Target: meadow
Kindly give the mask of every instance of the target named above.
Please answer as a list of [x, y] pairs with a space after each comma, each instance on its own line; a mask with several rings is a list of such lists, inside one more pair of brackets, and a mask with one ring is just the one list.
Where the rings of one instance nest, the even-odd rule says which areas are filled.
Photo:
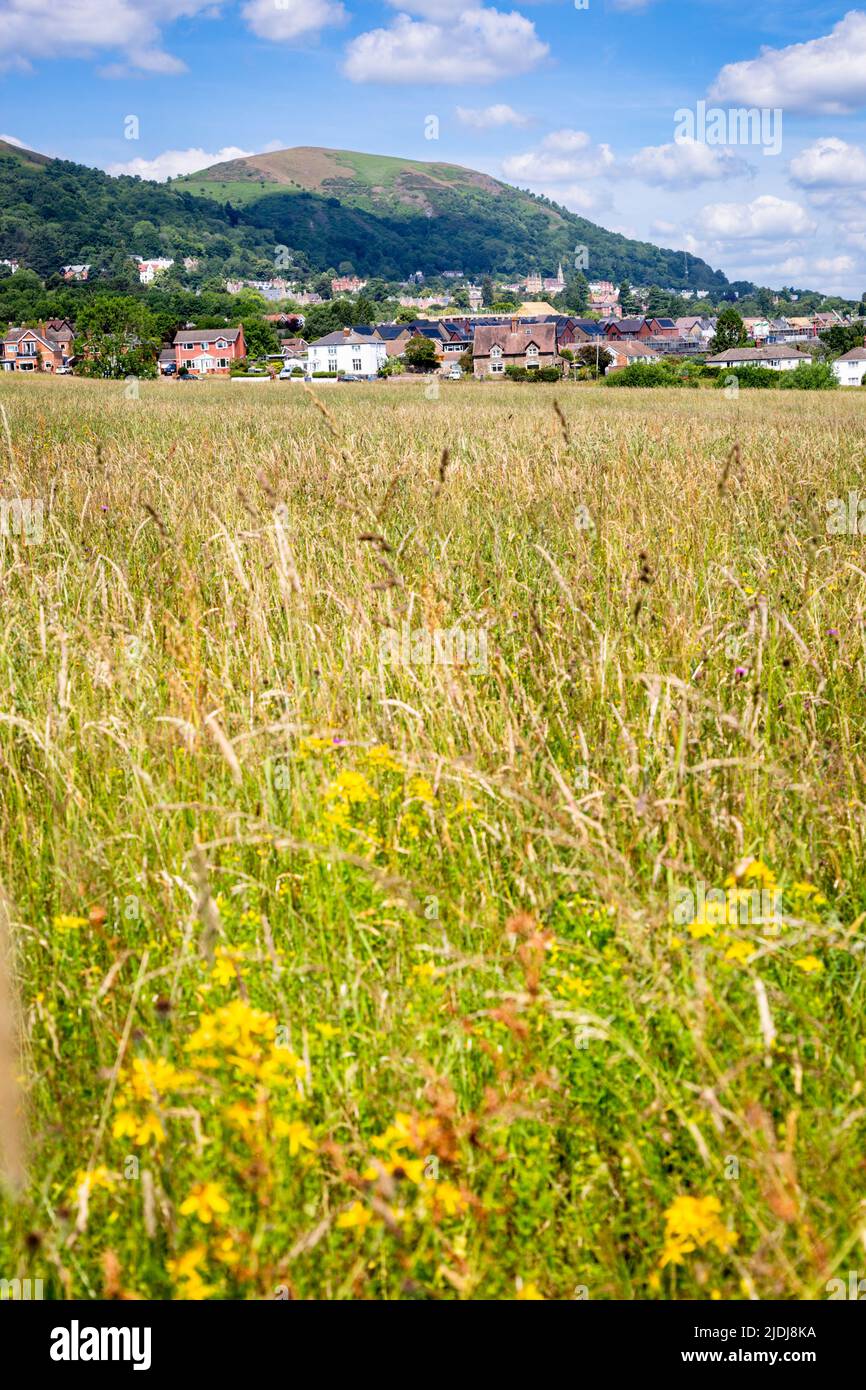
[[[766, 393], [445, 384], [433, 400], [423, 384], [320, 387], [0, 380], [2, 483], [0, 690], [0, 1123], [7, 1188], [0, 1210], [0, 1276], [44, 1279], [46, 1297], [422, 1299], [818, 1299], [866, 1258], [864, 1043], [864, 616], [866, 576], [856, 491], [864, 483], [864, 393]], [[9, 498], [43, 503], [24, 537]]]

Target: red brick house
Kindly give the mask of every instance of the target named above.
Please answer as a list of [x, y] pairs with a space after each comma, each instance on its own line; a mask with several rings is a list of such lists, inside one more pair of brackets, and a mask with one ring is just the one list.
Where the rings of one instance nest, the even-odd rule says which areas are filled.
[[509, 324], [478, 325], [475, 330], [473, 345], [473, 371], [476, 378], [503, 376], [507, 365], [530, 369], [560, 365], [555, 322], [537, 323], [522, 323], [513, 317]]
[[10, 328], [0, 342], [0, 371], [38, 371], [53, 373], [67, 364], [72, 355], [73, 334], [71, 326], [67, 320], [54, 319], [45, 324], [40, 323], [37, 328], [19, 327]]
[[610, 339], [616, 340], [629, 339], [642, 339], [654, 336], [647, 320], [643, 318], [630, 317], [610, 322], [605, 327], [605, 335]]
[[207, 329], [186, 328], [179, 331], [174, 338], [175, 361], [178, 373], [184, 368], [192, 376], [216, 375], [228, 376], [231, 364], [245, 357], [247, 350], [242, 326], [235, 328]]

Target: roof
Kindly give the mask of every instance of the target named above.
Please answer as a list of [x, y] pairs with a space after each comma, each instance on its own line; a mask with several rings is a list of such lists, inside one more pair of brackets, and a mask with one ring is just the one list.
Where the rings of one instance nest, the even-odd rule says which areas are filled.
[[615, 319], [611, 321], [610, 327], [615, 327], [621, 332], [630, 332], [635, 333], [639, 331], [646, 320], [642, 317], [627, 317], [629, 318]]
[[314, 341], [310, 346], [315, 347], [337, 345], [341, 344], [355, 346], [377, 341], [368, 333], [362, 334], [353, 329], [349, 331], [339, 330], [326, 335]]
[[616, 355], [631, 357], [648, 357], [653, 360], [659, 356], [657, 352], [643, 343], [626, 340], [621, 342], [614, 341], [606, 343], [602, 349]]
[[550, 304], [544, 301], [525, 301], [519, 305], [518, 309], [514, 312], [516, 317], [552, 315], [556, 316], [557, 312]]
[[743, 363], [752, 362], [759, 362], [763, 360], [798, 359], [805, 360], [808, 355], [801, 353], [794, 348], [784, 344], [774, 346], [735, 348], [728, 349], [706, 359], [708, 365], [738, 361]]
[[384, 341], [394, 341], [404, 334], [409, 332], [407, 324], [381, 324], [376, 326], [375, 330], [379, 337]]
[[235, 343], [241, 333], [241, 328], [202, 329], [194, 328], [185, 328], [177, 332], [173, 341], [175, 345], [184, 343], [188, 341], [195, 341], [201, 343], [212, 343], [218, 340], [224, 340], [229, 343]]
[[836, 359], [838, 361], [866, 361], [866, 347], [861, 346], [853, 349]]
[[475, 330], [473, 356], [489, 356], [492, 347], [496, 345], [502, 348], [503, 356], [524, 356], [528, 346], [535, 344], [541, 353], [556, 354], [556, 325], [552, 323], [523, 324], [513, 331], [510, 324], [487, 325], [479, 326]]

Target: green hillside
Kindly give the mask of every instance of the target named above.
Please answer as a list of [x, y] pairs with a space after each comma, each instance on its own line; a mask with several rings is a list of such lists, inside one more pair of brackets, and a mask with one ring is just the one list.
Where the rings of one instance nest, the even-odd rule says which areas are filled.
[[551, 275], [560, 261], [568, 269], [575, 261], [575, 247], [587, 247], [589, 276], [679, 288], [717, 290], [727, 286], [726, 277], [697, 258], [612, 233], [549, 202], [476, 171], [452, 165], [306, 147], [235, 159], [165, 185], [107, 173], [0, 142], [0, 257], [17, 257], [44, 277], [70, 262], [113, 263], [120, 274], [131, 255], [196, 256], [205, 275], [263, 277], [273, 272], [276, 247], [288, 247], [301, 274], [351, 262], [359, 273], [399, 280], [419, 270], [428, 275], [454, 269], [476, 277], [488, 273], [518, 277], [535, 270]]
[[314, 147], [299, 147], [224, 162], [173, 182], [172, 187], [231, 206], [243, 224], [272, 229], [284, 244], [303, 250], [310, 258], [318, 247], [331, 265], [348, 259], [362, 272], [388, 275], [456, 269], [475, 275], [489, 271], [519, 275], [534, 269], [552, 274], [560, 260], [568, 267], [578, 245], [587, 247], [590, 276], [685, 288], [711, 288], [726, 285], [726, 277], [697, 258], [611, 233], [553, 203], [473, 170], [441, 162], [425, 162]]

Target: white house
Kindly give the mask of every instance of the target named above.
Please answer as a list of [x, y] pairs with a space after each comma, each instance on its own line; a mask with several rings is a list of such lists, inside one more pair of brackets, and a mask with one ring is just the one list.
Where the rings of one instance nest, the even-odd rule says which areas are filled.
[[376, 377], [380, 368], [387, 359], [387, 344], [371, 335], [362, 335], [347, 327], [320, 338], [309, 346], [307, 357], [309, 374], [325, 373], [359, 377]]
[[138, 261], [138, 269], [141, 284], [151, 284], [158, 274], [170, 268], [174, 263], [173, 258], [157, 257]]
[[832, 368], [841, 386], [861, 386], [866, 372], [866, 347], [856, 347], [832, 362]]
[[793, 370], [801, 363], [811, 364], [812, 356], [808, 353], [802, 353], [784, 343], [752, 348], [730, 348], [706, 359], [707, 365], [734, 368], [749, 365], [760, 366], [779, 371]]

